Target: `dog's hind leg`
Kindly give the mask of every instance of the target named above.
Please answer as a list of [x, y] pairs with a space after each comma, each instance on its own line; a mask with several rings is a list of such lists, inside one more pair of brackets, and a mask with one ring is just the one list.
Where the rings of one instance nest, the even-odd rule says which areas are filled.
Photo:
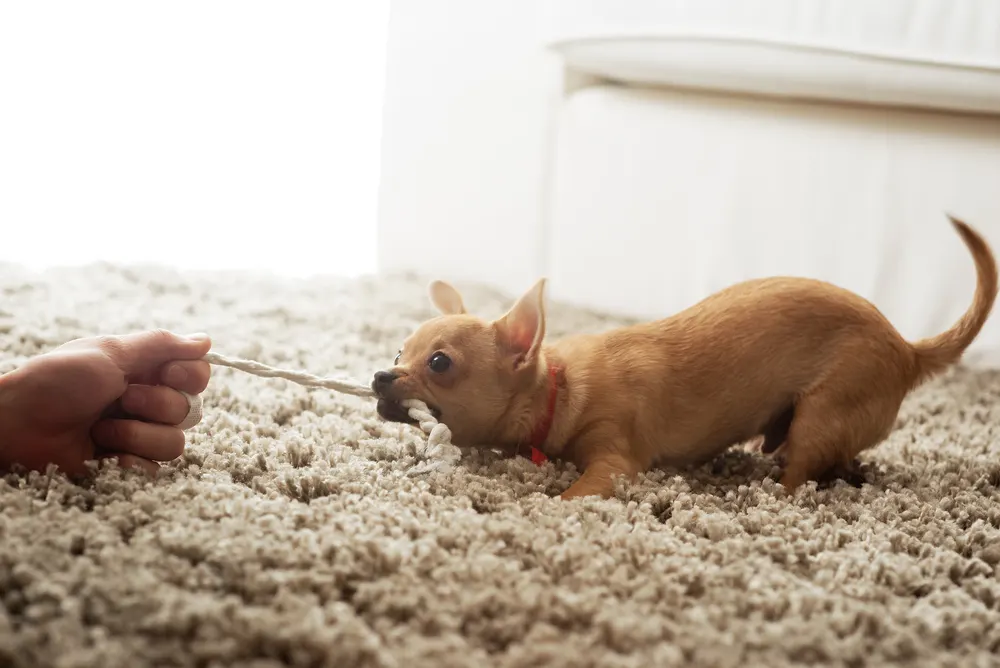
[[835, 382], [827, 382], [801, 398], [796, 406], [785, 447], [786, 463], [780, 482], [790, 492], [810, 480], [817, 481], [837, 471], [851, 469], [855, 458], [862, 451], [881, 443], [891, 430], [903, 398], [901, 392], [889, 390], [875, 383], [845, 385], [851, 389], [845, 391], [837, 388], [846, 386]]
[[795, 412], [795, 405], [790, 405], [776, 416], [764, 429], [764, 441], [761, 447], [761, 452], [767, 454], [773, 453], [783, 445], [787, 439], [790, 428]]

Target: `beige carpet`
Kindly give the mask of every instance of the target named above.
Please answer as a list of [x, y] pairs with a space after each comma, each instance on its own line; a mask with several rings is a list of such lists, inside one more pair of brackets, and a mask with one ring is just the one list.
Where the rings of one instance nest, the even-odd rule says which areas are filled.
[[[711, 465], [693, 472], [656, 471], [609, 501], [564, 503], [550, 498], [575, 479], [573, 469], [478, 454], [450, 473], [413, 478], [405, 474], [420, 458], [421, 435], [412, 428], [379, 422], [371, 402], [217, 368], [206, 396], [206, 420], [190, 434], [189, 452], [155, 483], [111, 469], [84, 488], [40, 476], [0, 478], [0, 666], [213, 666], [769, 666], [995, 665], [1000, 643], [1000, 375], [957, 371], [911, 397], [890, 440], [866, 460], [867, 486], [807, 490], [792, 502], [775, 496], [772, 465], [762, 457], [734, 451]], [[212, 333], [217, 351], [277, 365], [362, 378], [391, 361], [400, 341], [429, 311], [422, 281], [407, 279], [295, 282], [240, 276], [199, 276], [100, 267], [34, 276], [0, 268], [0, 372], [73, 337], [157, 326]], [[606, 328], [615, 321], [557, 305], [551, 309], [550, 334]], [[471, 288], [467, 301], [478, 312], [497, 315], [507, 302], [497, 293]]]

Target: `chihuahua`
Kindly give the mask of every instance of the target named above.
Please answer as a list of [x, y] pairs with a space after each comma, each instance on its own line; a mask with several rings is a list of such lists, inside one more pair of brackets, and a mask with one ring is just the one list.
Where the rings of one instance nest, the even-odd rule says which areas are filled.
[[858, 454], [882, 442], [891, 431], [904, 398], [916, 386], [958, 361], [986, 323], [997, 294], [997, 269], [991, 247], [974, 229], [951, 217], [975, 264], [978, 282], [971, 307], [950, 330], [910, 344], [869, 301], [834, 284], [788, 276], [744, 281], [714, 294], [671, 317], [596, 334], [574, 335], [545, 345], [544, 277], [525, 293], [501, 318], [490, 321], [469, 314], [458, 291], [442, 280], [429, 286], [430, 301], [442, 315], [423, 323], [405, 340], [391, 368], [376, 373], [371, 385], [378, 398], [377, 412], [386, 421], [411, 422], [400, 401], [419, 398], [451, 429], [453, 443], [461, 447], [488, 446], [514, 452], [529, 445], [549, 457], [571, 460], [582, 474], [560, 497], [612, 496], [616, 476], [633, 477], [655, 465], [682, 467], [705, 463], [733, 445], [764, 437], [764, 452], [781, 449], [785, 463], [779, 483], [790, 493], [805, 482], [850, 469]]

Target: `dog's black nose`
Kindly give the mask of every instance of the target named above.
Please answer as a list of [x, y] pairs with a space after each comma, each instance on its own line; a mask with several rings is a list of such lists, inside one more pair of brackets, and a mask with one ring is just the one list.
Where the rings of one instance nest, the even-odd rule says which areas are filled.
[[379, 371], [374, 374], [374, 377], [371, 386], [372, 390], [377, 393], [384, 392], [392, 383], [398, 377], [394, 373], [387, 371]]

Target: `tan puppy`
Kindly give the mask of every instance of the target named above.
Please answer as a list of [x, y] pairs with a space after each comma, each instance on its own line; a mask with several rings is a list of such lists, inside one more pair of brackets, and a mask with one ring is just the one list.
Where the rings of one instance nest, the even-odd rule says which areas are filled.
[[948, 332], [912, 344], [905, 341], [874, 305], [853, 293], [822, 281], [785, 277], [751, 280], [727, 288], [668, 318], [593, 335], [576, 335], [545, 345], [544, 278], [519, 299], [505, 316], [490, 322], [467, 313], [458, 291], [439, 280], [430, 285], [431, 301], [443, 315], [422, 324], [405, 342], [391, 370], [377, 372], [371, 386], [380, 398], [377, 412], [387, 420], [409, 422], [398, 402], [409, 397], [422, 400], [451, 428], [455, 445], [500, 447], [512, 450], [533, 445], [548, 456], [572, 460], [583, 474], [561, 497], [612, 494], [614, 475], [632, 476], [658, 463], [681, 466], [703, 463], [735, 444], [765, 435], [767, 451], [784, 442], [786, 465], [780, 482], [788, 490], [850, 464], [860, 452], [881, 442], [890, 433], [904, 397], [917, 385], [957, 361], [979, 333], [993, 307], [997, 292], [997, 269], [991, 249], [978, 234], [962, 222], [951, 219], [975, 261], [978, 282], [972, 307]]

